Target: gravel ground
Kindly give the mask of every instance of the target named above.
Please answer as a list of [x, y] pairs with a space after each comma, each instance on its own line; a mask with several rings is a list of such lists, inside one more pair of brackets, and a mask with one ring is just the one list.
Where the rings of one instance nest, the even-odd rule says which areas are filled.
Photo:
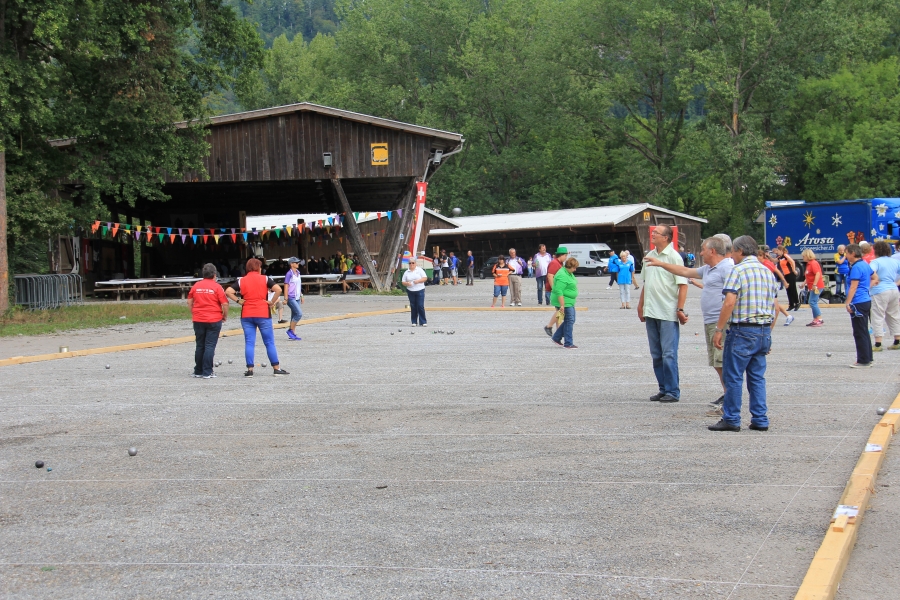
[[[550, 314], [509, 309], [480, 312], [430, 312], [428, 327], [411, 329], [404, 313], [301, 326], [299, 343], [276, 332], [281, 363], [292, 375], [277, 379], [260, 366], [254, 379], [243, 379], [243, 339], [220, 339], [216, 380], [191, 379], [191, 344], [5, 367], [0, 399], [0, 590], [13, 598], [269, 597], [362, 598], [793, 598], [877, 415], [900, 391], [896, 355], [885, 351], [870, 371], [848, 369], [854, 355], [849, 323], [841, 311], [825, 311], [825, 328], [805, 329], [803, 312], [791, 327], [777, 326], [769, 366], [770, 432], [711, 433], [706, 404], [721, 393], [706, 357], [697, 294], [692, 291], [680, 348], [682, 402], [663, 406], [645, 399], [656, 390], [643, 328], [633, 312], [618, 310], [618, 292], [596, 278], [580, 278], [582, 311], [577, 314], [574, 351], [554, 347], [540, 329]], [[890, 530], [898, 510], [896, 449], [891, 450], [880, 482], [895, 483], [875, 498], [845, 580], [844, 598], [878, 598], [870, 570], [897, 547]], [[189, 323], [167, 323], [76, 334], [51, 342], [71, 349], [190, 334]], [[403, 307], [405, 297], [309, 297], [305, 317]], [[427, 288], [426, 307], [490, 305], [490, 283], [478, 282], [474, 288]], [[41, 341], [20, 338], [1, 346], [5, 354], [32, 354]], [[898, 575], [879, 570], [878, 589], [896, 588]], [[534, 306], [533, 281], [526, 281], [526, 304]], [[256, 363], [266, 361], [262, 345], [257, 343]], [[33, 467], [42, 459], [53, 471]]]

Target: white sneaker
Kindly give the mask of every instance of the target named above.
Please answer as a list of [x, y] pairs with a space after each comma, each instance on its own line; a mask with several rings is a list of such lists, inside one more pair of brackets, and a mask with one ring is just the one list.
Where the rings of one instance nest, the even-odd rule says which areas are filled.
[[520, 302], [516, 304], [518, 305], [517, 306], [521, 307], [522, 305], [522, 303]]
[[788, 315], [786, 318], [784, 325], [784, 326], [788, 326], [793, 322], [794, 318], [794, 316], [792, 315]]

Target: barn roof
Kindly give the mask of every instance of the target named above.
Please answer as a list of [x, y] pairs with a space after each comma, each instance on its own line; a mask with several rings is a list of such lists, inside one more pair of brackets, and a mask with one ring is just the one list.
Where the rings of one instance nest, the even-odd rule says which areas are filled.
[[454, 217], [453, 221], [459, 226], [454, 229], [434, 229], [429, 234], [434, 236], [485, 233], [496, 231], [507, 231], [583, 226], [615, 226], [643, 211], [650, 210], [695, 221], [701, 223], [707, 223], [705, 219], [659, 207], [646, 203], [573, 209], [499, 214], [465, 217]]

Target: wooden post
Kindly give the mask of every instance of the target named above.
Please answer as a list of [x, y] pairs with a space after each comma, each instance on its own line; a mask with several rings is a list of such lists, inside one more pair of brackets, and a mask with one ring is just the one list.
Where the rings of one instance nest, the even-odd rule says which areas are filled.
[[355, 254], [361, 258], [365, 269], [370, 276], [371, 282], [377, 291], [387, 291], [377, 273], [356, 221], [353, 217], [353, 213], [339, 179], [333, 176], [331, 181], [342, 207], [345, 217], [345, 222], [353, 249]]
[[411, 221], [413, 208], [416, 200], [416, 191], [415, 180], [413, 179], [404, 195], [399, 207], [403, 211], [403, 215], [394, 219], [386, 230], [379, 254], [379, 271], [384, 277], [384, 284], [386, 289], [391, 289], [393, 278], [397, 264], [397, 256], [402, 246], [400, 235], [409, 236], [409, 225]]

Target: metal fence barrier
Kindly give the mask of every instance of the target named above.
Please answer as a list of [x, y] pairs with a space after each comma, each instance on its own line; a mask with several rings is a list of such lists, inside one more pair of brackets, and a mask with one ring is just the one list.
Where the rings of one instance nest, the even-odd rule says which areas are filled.
[[15, 275], [15, 303], [26, 307], [31, 310], [42, 310], [84, 303], [83, 284], [81, 276], [76, 274], [54, 274], [50, 275]]

